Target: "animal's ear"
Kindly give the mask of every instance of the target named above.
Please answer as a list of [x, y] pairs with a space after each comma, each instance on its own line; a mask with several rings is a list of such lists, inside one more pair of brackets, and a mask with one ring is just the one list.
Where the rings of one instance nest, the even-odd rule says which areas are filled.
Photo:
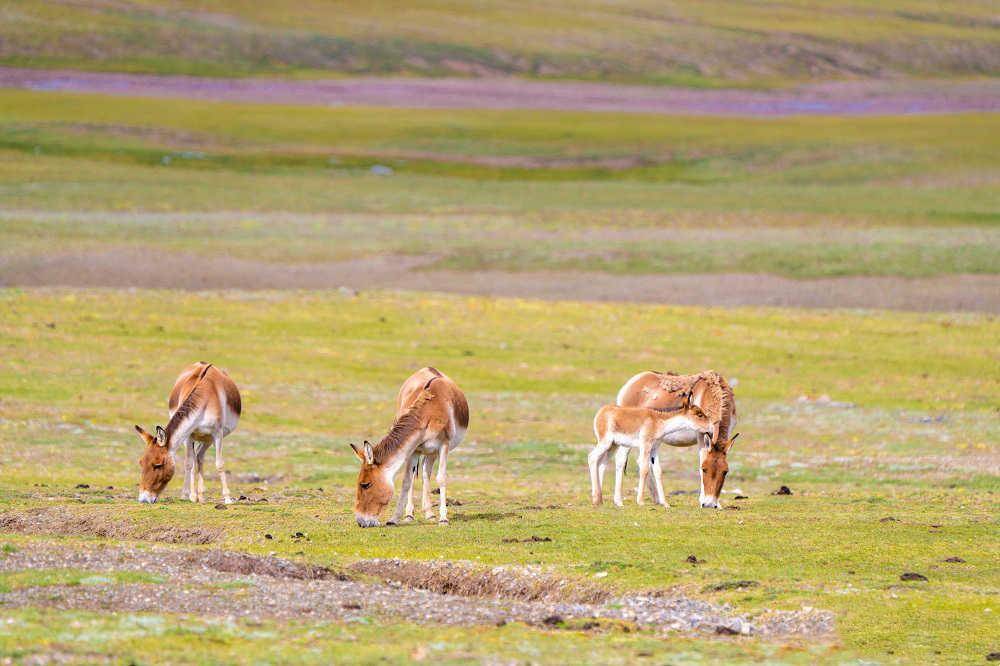
[[702, 448], [711, 448], [713, 439], [711, 433], [703, 433], [703, 439]]
[[350, 447], [358, 458], [363, 464], [365, 461], [365, 457], [363, 452], [359, 448], [356, 444], [350, 442]]
[[136, 424], [134, 428], [141, 438], [143, 439], [144, 443], [149, 443], [153, 438], [153, 436], [146, 432], [141, 426]]
[[736, 433], [730, 438], [729, 442], [729, 446], [726, 448], [727, 452], [731, 449], [736, 439], [739, 437], [740, 433]]
[[160, 426], [156, 426], [156, 441], [159, 446], [166, 446], [166, 435], [165, 430]]
[[374, 464], [374, 459], [373, 448], [371, 444], [366, 440], [364, 442], [364, 451], [365, 461], [370, 465]]

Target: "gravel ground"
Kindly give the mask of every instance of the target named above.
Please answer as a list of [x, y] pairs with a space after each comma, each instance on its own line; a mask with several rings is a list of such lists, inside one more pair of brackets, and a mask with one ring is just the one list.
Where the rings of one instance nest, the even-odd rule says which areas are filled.
[[811, 115], [864, 115], [1000, 111], [1000, 82], [988, 79], [973, 81], [879, 81], [824, 83], [777, 91], [713, 90], [577, 82], [533, 81], [512, 78], [430, 79], [366, 78], [298, 81], [269, 78], [228, 79], [10, 68], [0, 68], [0, 87], [86, 92], [118, 95], [332, 106], [353, 105], [417, 108], [546, 109], [650, 113], [756, 116]]
[[[653, 631], [698, 634], [782, 636], [832, 636], [833, 614], [809, 609], [793, 612], [770, 612], [753, 621], [725, 607], [679, 595], [628, 595], [597, 604], [461, 596], [408, 587], [397, 581], [373, 584], [331, 570], [270, 557], [260, 557], [221, 551], [191, 551], [121, 547], [96, 547], [86, 550], [35, 544], [0, 559], [0, 571], [70, 568], [97, 571], [129, 570], [161, 575], [167, 580], [161, 584], [119, 584], [34, 587], [0, 594], [0, 607], [43, 606], [64, 609], [108, 610], [138, 612], [165, 612], [250, 619], [308, 619], [343, 620], [380, 613], [415, 622], [454, 625], [495, 625], [513, 621], [556, 628], [569, 619], [602, 619], [628, 622]], [[492, 570], [494, 577], [499, 570], [513, 577], [525, 575], [516, 568]]]

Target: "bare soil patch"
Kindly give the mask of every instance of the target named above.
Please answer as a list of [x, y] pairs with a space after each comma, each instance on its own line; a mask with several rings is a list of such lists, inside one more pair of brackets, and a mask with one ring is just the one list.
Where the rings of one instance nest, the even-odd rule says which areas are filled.
[[646, 113], [762, 116], [805, 115], [860, 115], [1000, 111], [1000, 82], [989, 79], [973, 81], [875, 81], [828, 83], [775, 91], [715, 90], [576, 82], [534, 81], [511, 78], [454, 78], [436, 79], [366, 78], [323, 80], [287, 80], [271, 78], [232, 79], [9, 68], [0, 68], [0, 87], [83, 92], [116, 95], [310, 105], [381, 106], [414, 108], [547, 109]]
[[[351, 569], [405, 580], [366, 583], [318, 566], [229, 552], [188, 552], [164, 548], [142, 549], [105, 545], [84, 550], [39, 543], [0, 558], [0, 571], [65, 568], [101, 571], [132, 570], [161, 575], [165, 582], [157, 584], [116, 584], [28, 588], [0, 594], [0, 606], [30, 606], [135, 612], [164, 612], [249, 619], [306, 619], [351, 620], [376, 614], [394, 616], [426, 624], [495, 625], [513, 621], [545, 627], [600, 629], [610, 621], [663, 633], [672, 632], [705, 635], [736, 635], [832, 637], [833, 614], [823, 611], [764, 613], [759, 621], [733, 612], [730, 608], [679, 595], [666, 593], [614, 596], [589, 592], [592, 602], [575, 602], [560, 595], [571, 588], [553, 583], [551, 577], [538, 575], [541, 584], [525, 582], [525, 570], [505, 567], [493, 569], [487, 579], [470, 563], [458, 563], [442, 574], [441, 563], [418, 563], [395, 560], [364, 561]], [[452, 590], [443, 592], [415, 587], [414, 582]], [[527, 599], [543, 591], [546, 598]], [[573, 587], [570, 595], [579, 594], [580, 587]], [[499, 582], [508, 575], [514, 583]]]
[[577, 603], [599, 603], [607, 600], [611, 595], [609, 590], [564, 578], [554, 577], [532, 568], [507, 566], [487, 570], [462, 563], [439, 561], [423, 562], [394, 559], [375, 559], [358, 562], [350, 567], [352, 571], [373, 575], [385, 580], [398, 582], [414, 588], [429, 590], [444, 594], [464, 596], [479, 596], [532, 601], [546, 600], [551, 601], [559, 600]]
[[135, 539], [177, 544], [195, 544], [202, 545], [214, 542], [221, 536], [223, 530], [215, 528], [181, 527], [166, 527], [140, 528], [125, 519], [113, 519], [101, 514], [79, 514], [63, 508], [45, 507], [0, 514], [0, 531], [15, 532], [27, 534], [53, 534], [73, 536], [90, 536], [112, 539]]
[[425, 269], [435, 261], [434, 257], [400, 256], [377, 256], [345, 261], [304, 264], [278, 264], [221, 256], [209, 256], [128, 248], [57, 253], [42, 256], [0, 256], [0, 286], [53, 286], [203, 290], [222, 289], [398, 289], [554, 300], [617, 301], [729, 307], [743, 306], [880, 308], [919, 311], [975, 311], [1000, 313], [1000, 275], [951, 275], [928, 278], [850, 277], [799, 280], [759, 274], [623, 275], [584, 271], [462, 271]]

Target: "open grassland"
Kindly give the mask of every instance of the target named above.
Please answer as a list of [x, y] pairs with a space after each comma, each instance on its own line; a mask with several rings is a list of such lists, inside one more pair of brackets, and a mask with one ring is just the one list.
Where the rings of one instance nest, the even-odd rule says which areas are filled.
[[613, 3], [591, 0], [584, 2], [434, 2], [408, 6], [387, 2], [355, 3], [301, 2], [290, 12], [284, 3], [235, 0], [206, 4], [187, 0], [107, 2], [92, 0], [53, 3], [34, 0], [19, 0], [5, 5], [0, 23], [0, 62], [18, 65], [213, 75], [298, 74], [335, 71], [354, 74], [465, 75], [512, 75], [668, 83], [694, 86], [775, 85], [820, 78], [970, 76], [995, 75], [1000, 65], [995, 8], [984, 0], [965, 2], [822, 0], [779, 4], [724, 1], [663, 3], [641, 0]]
[[[351, 623], [236, 623], [200, 618], [180, 623], [165, 613], [118, 617], [65, 610], [5, 609], [0, 649], [18, 655], [53, 650], [96, 658], [111, 651], [147, 659], [153, 637], [177, 660], [363, 657], [376, 636], [394, 645], [381, 654], [395, 661], [421, 655], [452, 661], [490, 656], [558, 662], [570, 651], [603, 661], [835, 661], [858, 657], [881, 662], [979, 662], [991, 650], [998, 589], [997, 480], [1000, 328], [991, 316], [818, 313], [760, 309], [721, 310], [370, 293], [354, 296], [309, 292], [201, 294], [6, 290], [0, 304], [0, 513], [34, 535], [5, 535], [6, 551], [30, 552], [51, 545], [90, 547], [102, 524], [124, 544], [172, 529], [203, 531], [213, 548], [286, 556], [338, 568], [372, 557], [465, 559], [483, 566], [524, 563], [617, 590], [675, 589], [755, 616], [765, 609], [822, 608], [837, 615], [834, 640], [660, 639], [646, 632], [589, 633], [517, 626], [427, 630], [374, 616]], [[713, 366], [737, 381], [741, 436], [733, 452], [724, 503], [738, 510], [705, 511], [687, 493], [670, 497], [674, 508], [589, 506], [585, 466], [593, 414], [631, 373], [649, 367], [687, 371]], [[431, 362], [457, 379], [469, 395], [473, 416], [469, 438], [450, 460], [451, 527], [427, 524], [359, 531], [351, 513], [356, 461], [346, 442], [379, 436], [389, 424], [397, 385], [412, 369]], [[162, 504], [143, 508], [134, 501], [139, 443], [130, 425], [163, 423], [166, 393], [180, 367], [201, 357], [227, 368], [242, 388], [246, 414], [226, 449], [236, 491], [259, 501], [223, 510], [176, 501], [177, 479]], [[159, 585], [157, 579], [120, 571], [106, 582], [72, 571], [0, 576], [0, 590], [98, 585]], [[696, 490], [696, 459], [690, 450], [665, 455], [667, 490]], [[900, 582], [903, 572], [922, 573], [928, 581]], [[264, 644], [290, 638], [286, 654]], [[792, 496], [771, 496], [780, 484], [792, 487]], [[726, 590], [736, 580], [756, 584]]]
[[326, 108], [104, 97], [92, 95], [7, 91], [0, 94], [0, 258], [21, 265], [53, 249], [84, 251], [135, 249], [261, 261], [277, 266], [407, 254], [427, 269], [474, 271], [586, 270], [612, 274], [765, 273], [792, 277], [994, 275], [998, 265], [998, 122], [993, 114], [856, 118], [805, 117], [757, 120], [597, 113]]

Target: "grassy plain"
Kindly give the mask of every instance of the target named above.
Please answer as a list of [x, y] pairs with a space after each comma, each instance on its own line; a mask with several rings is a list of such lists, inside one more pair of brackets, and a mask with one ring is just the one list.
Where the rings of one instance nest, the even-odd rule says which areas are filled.
[[594, 0], [579, 3], [490, 1], [473, 3], [427, 2], [412, 6], [389, 2], [355, 3], [301, 2], [290, 12], [283, 3], [230, 0], [207, 5], [192, 0], [50, 3], [33, 0], [18, 0], [5, 6], [0, 29], [0, 63], [20, 65], [210, 75], [276, 74], [306, 76], [317, 73], [436, 76], [503, 75], [631, 81], [699, 86], [771, 86], [827, 78], [970, 76], [995, 75], [998, 67], [994, 10], [989, 2], [933, 2], [912, 0], [872, 3], [861, 0], [812, 0], [778, 5], [735, 1], [658, 3], [644, 0], [610, 3]]
[[[5, 256], [30, 256], [49, 249], [52, 239], [77, 249], [135, 247], [297, 263], [389, 254], [430, 256], [434, 266], [464, 270], [588, 269], [615, 273], [763, 272], [796, 277], [852, 275], [925, 276], [964, 273], [994, 274], [997, 269], [997, 120], [992, 114], [839, 119], [822, 117], [757, 120], [593, 113], [457, 111], [292, 107], [11, 91], [0, 93], [0, 191], [4, 204], [0, 238]], [[372, 174], [375, 165], [391, 167], [391, 176]]]
[[[733, 660], [981, 661], [990, 650], [998, 569], [996, 460], [998, 388], [995, 372], [1000, 331], [993, 316], [828, 313], [756, 309], [722, 310], [369, 293], [358, 296], [303, 292], [191, 294], [5, 290], [2, 295], [0, 390], [0, 511], [61, 506], [78, 515], [123, 520], [137, 531], [154, 526], [218, 526], [224, 535], [214, 546], [341, 566], [366, 557], [457, 558], [484, 564], [539, 564], [584, 580], [606, 571], [604, 583], [621, 590], [673, 587], [751, 612], [812, 606], [836, 612], [838, 639], [833, 645], [654, 641], [646, 634], [592, 638], [522, 628], [446, 630], [434, 643], [448, 659], [484, 657], [500, 645], [533, 646], [535, 660], [556, 661], [564, 649], [593, 650], [594, 660], [651, 653], [702, 662]], [[737, 379], [742, 436], [734, 452], [728, 489], [750, 496], [731, 511], [701, 511], [689, 494], [672, 497], [673, 509], [589, 507], [585, 469], [592, 414], [632, 372], [647, 367], [683, 369], [714, 367]], [[447, 532], [432, 524], [360, 531], [350, 511], [355, 461], [346, 442], [376, 436], [388, 425], [397, 384], [413, 369], [431, 361], [459, 380], [470, 396], [474, 417], [469, 439], [453, 458], [451, 495], [460, 501]], [[134, 502], [138, 440], [129, 428], [163, 422], [165, 392], [181, 366], [196, 358], [210, 359], [229, 369], [243, 389], [246, 414], [229, 447], [230, 469], [253, 480], [237, 481], [238, 490], [270, 501], [223, 511], [170, 499], [149, 509]], [[54, 617], [101, 637], [72, 646], [142, 655], [136, 636], [168, 634], [181, 651], [183, 629], [165, 630], [159, 615], [126, 632], [113, 621], [72, 612], [16, 611], [12, 617], [33, 637], [26, 651], [52, 645], [42, 627]], [[219, 642], [198, 641], [205, 658], [226, 658], [256, 643], [227, 625], [214, 625]], [[671, 491], [697, 488], [696, 459], [684, 451], [670, 454], [665, 483]], [[410, 624], [389, 623], [385, 635], [403, 635], [394, 659], [428, 640]], [[319, 655], [343, 649], [344, 626], [317, 628]], [[752, 589], [710, 592], [708, 585], [744, 579], [760, 582]], [[5, 542], [19, 549], [54, 537], [7, 535]], [[925, 574], [928, 582], [904, 583], [898, 577], [908, 570]], [[553, 538], [547, 543], [503, 543], [533, 535]], [[362, 645], [372, 629], [351, 627], [349, 633]], [[793, 496], [769, 495], [782, 483], [793, 488]], [[828, 393], [834, 404], [797, 400]], [[86, 545], [87, 539], [69, 536], [56, 542]], [[297, 631], [286, 627], [260, 629], [291, 636]], [[694, 567], [684, 560], [691, 553], [706, 561]]]

